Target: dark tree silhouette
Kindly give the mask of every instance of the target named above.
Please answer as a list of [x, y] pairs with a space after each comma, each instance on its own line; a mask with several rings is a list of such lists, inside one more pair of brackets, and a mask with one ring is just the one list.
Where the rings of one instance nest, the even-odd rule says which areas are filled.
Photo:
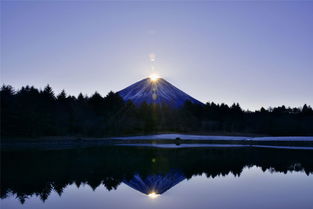
[[250, 133], [270, 135], [313, 135], [313, 112], [312, 107], [306, 104], [299, 108], [293, 108], [282, 106], [266, 109], [262, 107], [259, 111], [243, 111], [237, 102], [230, 106], [223, 104], [208, 103], [204, 105], [195, 104], [189, 101], [179, 108], [174, 108], [166, 104], [147, 104], [145, 102], [138, 106], [134, 105], [131, 101], [124, 101], [117, 93], [109, 92], [104, 98], [96, 91], [91, 97], [85, 96], [81, 93], [76, 97], [66, 94], [65, 90], [56, 96], [51, 88], [48, 84], [43, 90], [39, 90], [31, 86], [26, 86], [17, 91], [8, 85], [3, 85], [0, 92], [1, 98], [1, 136], [6, 138], [17, 137], [62, 136], [93, 136], [100, 137], [114, 135], [140, 134], [164, 132], [166, 131], [174, 132], [231, 133]]

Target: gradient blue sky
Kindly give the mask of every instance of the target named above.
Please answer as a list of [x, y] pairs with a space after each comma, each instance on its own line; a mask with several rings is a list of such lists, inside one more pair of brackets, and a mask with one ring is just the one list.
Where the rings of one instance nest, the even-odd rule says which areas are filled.
[[32, 1], [1, 1], [1, 82], [19, 88], [24, 85], [32, 85], [41, 88], [49, 83], [58, 94], [63, 88], [70, 94], [76, 95], [80, 92], [90, 95], [96, 90], [105, 96], [110, 90], [117, 91], [147, 76], [152, 72], [148, 54], [152, 53], [156, 54], [155, 70], [164, 78], [182, 90], [203, 102], [231, 103], [239, 102], [243, 108], [253, 110], [257, 108], [281, 105], [294, 106], [301, 106], [305, 103], [313, 105], [313, 1], [244, 2], [155, 2], [51, 1], [46, 2]]

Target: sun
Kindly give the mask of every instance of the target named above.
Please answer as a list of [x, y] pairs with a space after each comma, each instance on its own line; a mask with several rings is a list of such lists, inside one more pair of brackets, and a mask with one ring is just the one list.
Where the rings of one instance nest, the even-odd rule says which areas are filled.
[[157, 74], [151, 74], [149, 77], [151, 81], [155, 82], [161, 77]]

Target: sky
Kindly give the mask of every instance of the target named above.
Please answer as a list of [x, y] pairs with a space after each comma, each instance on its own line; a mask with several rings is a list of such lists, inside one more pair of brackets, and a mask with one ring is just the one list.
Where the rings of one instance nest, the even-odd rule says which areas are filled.
[[237, 102], [245, 109], [253, 110], [265, 107], [283, 105], [297, 107], [308, 104], [313, 106], [313, 1], [191, 1], [187, 2], [177, 1], [154, 1], [150, 2], [140, 1], [136, 2], [128, 1], [1, 1], [1, 83], [11, 85], [17, 89], [28, 84], [41, 89], [48, 84], [58, 93], [63, 89], [69, 94], [77, 96], [80, 92], [90, 95], [97, 91], [104, 96], [110, 91], [118, 91], [148, 76], [152, 73], [157, 73], [163, 78], [200, 101], [231, 104]]

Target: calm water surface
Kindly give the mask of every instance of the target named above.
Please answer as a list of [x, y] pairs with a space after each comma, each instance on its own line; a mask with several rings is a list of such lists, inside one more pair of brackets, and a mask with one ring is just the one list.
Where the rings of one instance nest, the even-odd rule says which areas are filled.
[[313, 208], [313, 150], [284, 150], [257, 148], [193, 148], [175, 149], [132, 147], [102, 147], [98, 148], [41, 151], [37, 150], [17, 151], [3, 151], [2, 156], [1, 197], [1, 208], [5, 209], [32, 208], [164, 208]]

